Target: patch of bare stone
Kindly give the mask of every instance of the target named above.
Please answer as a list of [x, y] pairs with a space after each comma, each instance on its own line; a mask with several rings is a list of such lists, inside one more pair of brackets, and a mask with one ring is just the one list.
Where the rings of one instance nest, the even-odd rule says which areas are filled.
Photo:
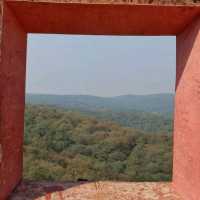
[[170, 183], [154, 183], [148, 182], [150, 183], [145, 182], [141, 183], [125, 182], [107, 182], [109, 181], [101, 182], [86, 182], [77, 182], [76, 183], [72, 182], [59, 183], [43, 182], [22, 182], [15, 191], [12, 195], [9, 200], [182, 200], [173, 190]]

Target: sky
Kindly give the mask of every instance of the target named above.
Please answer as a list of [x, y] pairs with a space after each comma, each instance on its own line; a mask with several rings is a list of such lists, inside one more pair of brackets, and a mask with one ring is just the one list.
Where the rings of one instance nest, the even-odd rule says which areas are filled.
[[167, 36], [158, 37], [132, 36], [92, 36], [78, 35], [28, 34], [27, 57], [27, 65], [26, 88], [26, 93], [57, 94], [74, 94], [102, 96], [106, 97], [133, 94], [174, 93], [175, 77], [176, 53], [176, 38]]

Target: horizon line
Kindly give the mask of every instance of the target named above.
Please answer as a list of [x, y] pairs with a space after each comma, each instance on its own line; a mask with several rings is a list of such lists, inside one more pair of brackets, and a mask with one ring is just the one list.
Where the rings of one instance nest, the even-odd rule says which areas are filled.
[[155, 93], [139, 94], [124, 94], [120, 95], [106, 96], [97, 95], [89, 94], [61, 94], [45, 93], [40, 93], [40, 92], [38, 93], [26, 92], [25, 95], [41, 95], [56, 96], [90, 96], [94, 97], [109, 98], [117, 97], [126, 96], [144, 96], [159, 95], [164, 95], [166, 94], [173, 95], [176, 93], [174, 92], [167, 92]]

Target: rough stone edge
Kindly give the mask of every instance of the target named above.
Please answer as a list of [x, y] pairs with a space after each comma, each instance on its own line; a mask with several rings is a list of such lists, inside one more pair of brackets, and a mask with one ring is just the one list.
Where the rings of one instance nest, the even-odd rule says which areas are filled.
[[177, 0], [139, 0], [5, 0], [8, 2], [30, 2], [35, 3], [39, 2], [50, 3], [72, 3], [91, 4], [111, 4], [130, 5], [147, 5], [170, 6], [200, 6], [200, 0], [199, 0], [196, 2], [190, 1], [182, 2], [177, 2]]

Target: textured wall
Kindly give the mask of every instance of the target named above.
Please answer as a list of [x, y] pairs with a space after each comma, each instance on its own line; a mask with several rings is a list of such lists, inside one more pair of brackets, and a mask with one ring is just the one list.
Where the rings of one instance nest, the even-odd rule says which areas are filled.
[[27, 32], [38, 33], [48, 33], [81, 34], [96, 34], [111, 35], [109, 34], [118, 35], [175, 35], [183, 31], [193, 20], [195, 18], [200, 15], [200, 7], [198, 6], [191, 7], [181, 6], [160, 6], [138, 5], [124, 6], [126, 5], [111, 5], [105, 4], [101, 5], [93, 4], [81, 4], [59, 3], [55, 3], [55, 0], [49, 0], [48, 3], [34, 2], [26, 1], [28, 2], [7, 2], [7, 3], [14, 13], [17, 18], [26, 30]]
[[[1, 67], [2, 61], [1, 57], [2, 58], [1, 54], [2, 50], [2, 44], [1, 40], [2, 32], [2, 27], [3, 11], [3, 1], [0, 1], [0, 86], [2, 85], [1, 80], [2, 82]], [[2, 142], [1, 131], [0, 134], [0, 186], [1, 184], [1, 173], [2, 157]], [[1, 94], [1, 89], [0, 92], [0, 109], [1, 107], [1, 99], [2, 101]], [[0, 110], [0, 127], [1, 125], [1, 108]]]
[[176, 95], [175, 104], [176, 102], [175, 111], [175, 119], [174, 142], [174, 160], [173, 183], [178, 192], [184, 196], [186, 200], [199, 200], [200, 194], [200, 125], [200, 31], [200, 18], [187, 28], [182, 34], [177, 37], [177, 82]]
[[0, 65], [0, 133], [0, 151], [1, 155], [0, 176], [0, 200], [4, 200], [6, 197], [15, 186], [20, 181], [22, 172], [22, 154], [23, 130], [24, 124], [23, 120], [24, 110], [24, 100], [25, 66], [26, 44], [26, 35], [12, 14], [7, 7], [4, 7], [4, 13], [2, 39], [1, 47], [2, 53], [2, 57]]
[[[3, 19], [3, 2], [4, 1], [0, 0], [0, 89], [2, 85], [3, 79], [2, 77], [3, 75], [1, 71], [2, 65], [2, 35]], [[2, 164], [3, 154], [2, 143], [3, 137], [2, 139], [3, 135], [2, 136], [1, 132], [2, 116], [1, 115], [2, 95], [1, 88], [0, 90], [0, 189], [3, 183], [2, 174]], [[1, 193], [0, 196], [2, 196]]]
[[[200, 192], [200, 157], [199, 159], [200, 151], [200, 121], [200, 58], [200, 19], [188, 27], [177, 39], [177, 79], [175, 121], [174, 148], [174, 170], [173, 183], [178, 192], [184, 196], [186, 200], [199, 200]], [[5, 6], [4, 10], [3, 29], [2, 28], [2, 12], [0, 12], [0, 32], [3, 30], [2, 38], [0, 44], [0, 92], [0, 200], [4, 200], [5, 198], [21, 179], [22, 171], [22, 152], [23, 132], [24, 120], [23, 122], [24, 107], [25, 73], [26, 34], [21, 25], [25, 23], [21, 19], [19, 24], [15, 17], [9, 9]], [[26, 13], [22, 12], [18, 13], [23, 14], [31, 14], [26, 8]], [[41, 23], [40, 29], [47, 24]], [[188, 8], [185, 12], [190, 12], [192, 8]], [[34, 25], [25, 17], [28, 23]], [[56, 32], [54, 25], [52, 31]], [[95, 29], [99, 30], [100, 25]], [[38, 23], [41, 22], [39, 18]], [[184, 22], [185, 20], [180, 20]], [[136, 20], [136, 25], [138, 24]]]
[[[118, 4], [116, 3], [125, 4], [148, 4], [163, 5], [167, 5], [171, 4], [176, 5], [196, 5], [200, 4], [200, 0], [53, 0], [55, 2], [60, 2], [77, 3], [107, 3]], [[44, 1], [48, 2], [52, 2], [52, 0], [11, 0], [12, 1], [23, 1], [40, 2]]]

